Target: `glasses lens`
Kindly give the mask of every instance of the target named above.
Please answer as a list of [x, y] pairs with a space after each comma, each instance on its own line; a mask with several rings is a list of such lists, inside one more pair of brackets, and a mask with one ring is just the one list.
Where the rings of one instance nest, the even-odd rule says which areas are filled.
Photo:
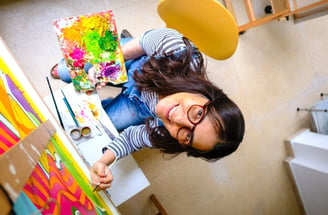
[[191, 122], [195, 124], [196, 124], [201, 121], [204, 116], [205, 112], [205, 111], [202, 106], [196, 105], [192, 105], [194, 106], [191, 106], [188, 112], [188, 117]]
[[181, 128], [178, 132], [178, 140], [180, 144], [184, 145], [188, 145], [190, 142], [192, 138], [192, 131], [190, 129], [186, 128]]

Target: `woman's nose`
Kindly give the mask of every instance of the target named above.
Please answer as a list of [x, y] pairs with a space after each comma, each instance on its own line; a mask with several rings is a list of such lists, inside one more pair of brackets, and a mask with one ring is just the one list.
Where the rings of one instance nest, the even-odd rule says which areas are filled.
[[188, 119], [187, 115], [182, 113], [180, 113], [176, 115], [173, 120], [176, 125], [180, 127], [187, 127], [192, 126], [192, 125]]

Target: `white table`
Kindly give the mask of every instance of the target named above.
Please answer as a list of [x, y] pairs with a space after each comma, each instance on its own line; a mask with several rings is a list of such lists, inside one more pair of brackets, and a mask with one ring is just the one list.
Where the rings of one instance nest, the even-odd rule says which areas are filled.
[[[148, 180], [131, 155], [126, 157], [119, 160], [112, 168], [112, 172], [114, 179], [112, 186], [108, 191], [115, 206], [118, 206], [150, 185]], [[78, 140], [71, 139], [74, 144], [77, 148], [84, 159], [90, 166], [98, 160], [102, 155], [102, 148], [106, 145], [110, 143], [111, 139], [104, 131], [100, 136], [97, 133], [96, 127], [91, 126], [92, 134], [91, 132], [91, 137], [87, 138], [83, 137]], [[69, 84], [61, 89], [64, 93], [73, 109], [76, 108], [84, 108], [86, 103], [82, 103], [82, 106], [79, 106], [83, 100], [87, 100], [97, 104], [99, 107], [101, 117], [100, 118], [101, 123], [107, 127], [114, 136], [119, 135], [109, 118], [101, 107], [99, 96], [95, 93], [91, 95], [81, 94], [76, 92], [72, 84]], [[63, 100], [63, 96], [62, 91], [58, 90], [54, 92], [55, 99], [65, 128], [74, 126], [74, 122], [67, 109]], [[49, 95], [43, 99], [54, 115], [58, 119], [56, 110], [51, 95]], [[67, 131], [70, 129], [64, 129]]]

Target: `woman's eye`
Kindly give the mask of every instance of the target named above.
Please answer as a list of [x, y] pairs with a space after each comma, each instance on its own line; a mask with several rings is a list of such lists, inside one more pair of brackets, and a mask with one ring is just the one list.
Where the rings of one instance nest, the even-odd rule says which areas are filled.
[[186, 143], [187, 143], [191, 140], [192, 136], [192, 134], [190, 130], [185, 128], [184, 128], [180, 130], [178, 134], [178, 136], [179, 142]]
[[199, 109], [196, 114], [195, 117], [195, 119], [198, 119], [202, 117], [203, 113], [203, 109]]
[[189, 142], [192, 137], [192, 136], [191, 132], [187, 132], [185, 139], [187, 143], [188, 142]]

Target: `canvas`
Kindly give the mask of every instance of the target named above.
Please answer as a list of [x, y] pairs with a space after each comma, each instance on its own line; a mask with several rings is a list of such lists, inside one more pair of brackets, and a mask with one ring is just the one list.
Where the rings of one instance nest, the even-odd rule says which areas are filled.
[[[87, 175], [85, 163], [74, 149], [71, 142], [66, 139], [61, 137], [58, 132], [53, 135], [41, 156], [31, 175], [25, 185], [14, 206], [15, 214], [78, 214], [118, 214], [108, 197], [102, 192], [92, 192], [93, 188]], [[1, 133], [0, 146], [0, 156], [5, 154], [8, 150], [29, 134], [44, 122], [49, 114], [45, 109], [44, 105], [36, 93], [18, 67], [8, 53], [2, 41], [0, 39], [0, 94], [1, 98], [0, 103], [0, 129]]]

